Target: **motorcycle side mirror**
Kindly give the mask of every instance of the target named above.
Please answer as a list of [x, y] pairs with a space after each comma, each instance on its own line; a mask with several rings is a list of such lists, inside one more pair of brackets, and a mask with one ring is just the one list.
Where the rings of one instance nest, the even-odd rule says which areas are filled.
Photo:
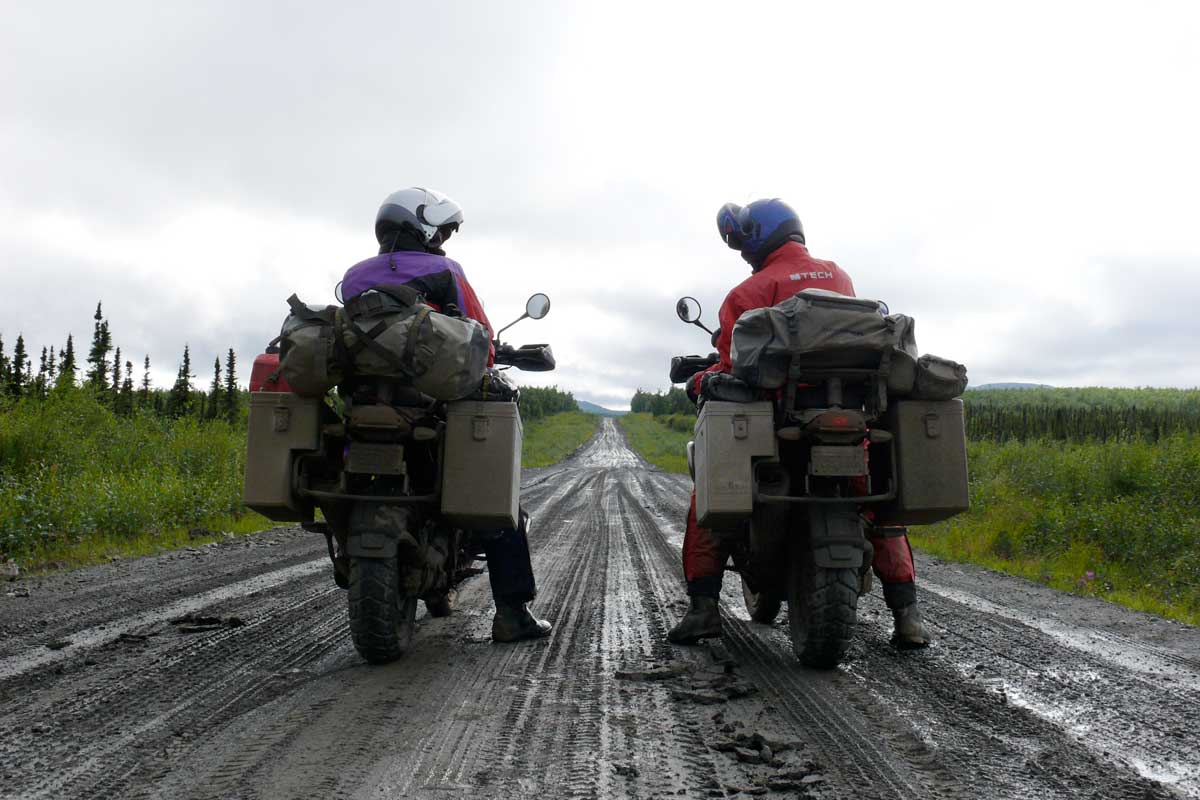
[[694, 297], [686, 296], [679, 299], [676, 304], [676, 313], [681, 321], [691, 324], [699, 321], [702, 309], [700, 304]]
[[548, 313], [550, 309], [550, 299], [545, 293], [536, 293], [527, 300], [525, 315], [528, 317], [536, 320], [544, 318]]
[[536, 293], [527, 300], [525, 312], [515, 320], [502, 328], [495, 333], [494, 342], [499, 343], [500, 334], [525, 318], [540, 319], [544, 317], [548, 314], [550, 307], [550, 299], [545, 293]]
[[338, 303], [344, 305], [343, 293], [342, 292], [343, 282], [339, 280], [334, 289], [334, 297]]
[[702, 310], [700, 304], [694, 297], [686, 296], [679, 299], [676, 304], [676, 313], [679, 319], [685, 323], [692, 324], [708, 332], [710, 336], [714, 336], [713, 331], [708, 328], [700, 321], [701, 312]]

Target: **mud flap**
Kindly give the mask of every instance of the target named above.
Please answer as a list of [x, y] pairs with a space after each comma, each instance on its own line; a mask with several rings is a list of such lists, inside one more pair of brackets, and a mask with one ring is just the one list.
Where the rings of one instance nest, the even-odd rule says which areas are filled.
[[347, 544], [347, 555], [353, 558], [374, 558], [383, 559], [396, 557], [398, 553], [398, 544], [401, 536], [407, 534], [407, 512], [397, 507], [378, 503], [363, 503], [357, 505], [351, 513], [350, 528]]
[[808, 517], [809, 527], [809, 538], [815, 565], [822, 568], [841, 569], [845, 568], [858, 569], [864, 567], [866, 552], [866, 539], [862, 521], [856, 510], [852, 508], [839, 508], [813, 504], [809, 509]]

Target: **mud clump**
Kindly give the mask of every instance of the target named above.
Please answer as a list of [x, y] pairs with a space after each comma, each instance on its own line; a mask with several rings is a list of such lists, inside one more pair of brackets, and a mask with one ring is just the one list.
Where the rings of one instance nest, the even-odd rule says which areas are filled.
[[234, 616], [219, 617], [194, 614], [188, 614], [171, 620], [171, 624], [175, 625], [178, 632], [185, 634], [198, 633], [242, 627], [245, 623], [240, 617]]

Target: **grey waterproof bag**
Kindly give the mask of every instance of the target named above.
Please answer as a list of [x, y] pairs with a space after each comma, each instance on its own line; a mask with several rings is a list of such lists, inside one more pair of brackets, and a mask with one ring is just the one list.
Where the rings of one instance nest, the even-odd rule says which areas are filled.
[[323, 396], [343, 378], [335, 332], [337, 315], [340, 309], [336, 306], [319, 307], [303, 304], [294, 293], [288, 300], [291, 312], [285, 320], [277, 340], [280, 348], [281, 374], [294, 393], [304, 398], [318, 398]]
[[487, 367], [490, 344], [486, 329], [475, 320], [442, 314], [420, 300], [420, 295], [404, 287], [379, 287], [353, 298], [338, 316], [338, 333], [348, 358], [348, 365], [355, 375], [404, 379], [419, 391], [438, 400], [451, 401], [466, 397], [476, 390]]
[[965, 366], [954, 361], [927, 354], [917, 360], [913, 385], [911, 395], [913, 399], [936, 401], [946, 401], [961, 396], [967, 387], [967, 371]]
[[807, 289], [770, 307], [753, 309], [742, 314], [733, 328], [731, 354], [733, 375], [749, 385], [764, 389], [776, 389], [785, 385], [793, 362], [802, 367], [823, 368], [878, 367], [888, 353], [899, 351], [915, 357], [917, 353], [913, 320], [903, 315], [882, 316], [878, 301], [849, 297], [820, 289]]

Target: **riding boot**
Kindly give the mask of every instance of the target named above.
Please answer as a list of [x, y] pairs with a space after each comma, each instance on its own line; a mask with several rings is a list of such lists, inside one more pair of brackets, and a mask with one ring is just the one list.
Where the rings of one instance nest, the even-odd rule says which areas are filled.
[[903, 608], [893, 609], [894, 625], [893, 644], [900, 649], [916, 649], [928, 646], [933, 639], [924, 625], [918, 605], [914, 603]]
[[496, 612], [493, 620], [492, 640], [496, 642], [511, 642], [548, 636], [553, 626], [549, 621], [537, 619], [529, 610], [526, 602], [507, 602], [497, 601]]
[[898, 582], [887, 582], [881, 581], [886, 604], [892, 611], [894, 619], [894, 633], [891, 641], [897, 647], [903, 649], [913, 649], [922, 648], [930, 644], [932, 638], [924, 624], [917, 602], [915, 585], [912, 581]]
[[722, 636], [722, 625], [717, 598], [705, 595], [690, 595], [690, 610], [668, 634], [668, 641], [677, 644], [694, 644], [704, 638], [714, 638]]

